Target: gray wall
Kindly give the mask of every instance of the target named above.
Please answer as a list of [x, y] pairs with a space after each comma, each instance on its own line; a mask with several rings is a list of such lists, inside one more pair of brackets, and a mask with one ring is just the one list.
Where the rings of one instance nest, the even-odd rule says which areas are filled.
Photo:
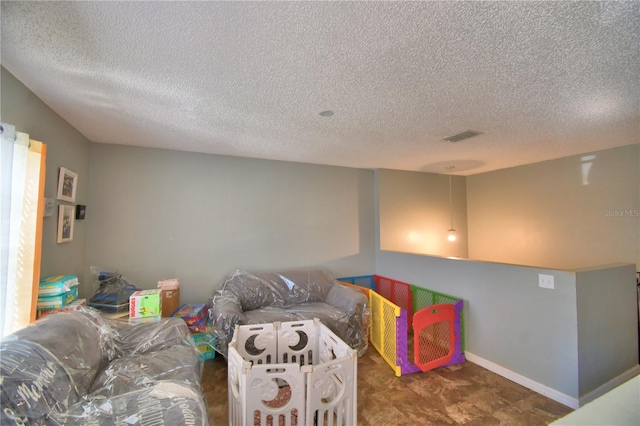
[[451, 215], [449, 195], [449, 175], [388, 170], [378, 170], [380, 209], [380, 249], [387, 250], [463, 258], [468, 257], [467, 232], [467, 209], [466, 178], [462, 176], [452, 176], [452, 197], [453, 225], [458, 238], [453, 242], [447, 241], [448, 231], [451, 226]]
[[635, 281], [635, 271], [633, 265], [624, 265], [599, 269], [581, 270], [576, 273], [579, 359], [579, 388], [581, 397], [604, 383], [622, 374], [638, 364], [638, 354], [637, 291]]
[[468, 209], [469, 257], [473, 259], [565, 269], [583, 268], [620, 262], [640, 264], [640, 144], [623, 147], [470, 176], [467, 180]]
[[[28, 133], [31, 139], [38, 140], [47, 145], [45, 197], [56, 198], [59, 168], [64, 167], [78, 173], [78, 183], [75, 204], [87, 204], [89, 191], [89, 170], [90, 142], [38, 98], [26, 87], [4, 68], [1, 68], [1, 108], [2, 120], [15, 126], [17, 131]], [[73, 241], [60, 244], [56, 244], [58, 204], [72, 204], [56, 200], [53, 217], [43, 218], [43, 231], [41, 275], [66, 274], [76, 275], [80, 277], [84, 275], [86, 259], [87, 221], [75, 221]]]
[[[579, 395], [578, 382], [578, 347], [575, 276], [572, 272], [494, 263], [449, 259], [384, 251], [378, 251], [376, 258], [376, 273], [425, 288], [445, 293], [461, 298], [465, 301], [465, 342], [467, 351], [550, 388], [577, 399]], [[555, 279], [555, 291], [538, 287], [539, 273], [553, 275]]]
[[120, 271], [140, 288], [154, 288], [158, 279], [176, 277], [182, 280], [181, 301], [186, 302], [206, 301], [225, 276], [237, 268], [253, 271], [298, 267], [323, 267], [336, 276], [372, 273], [375, 269], [374, 232], [373, 171], [142, 148], [115, 145], [93, 144], [91, 148], [90, 190], [87, 214], [89, 229], [87, 264]]

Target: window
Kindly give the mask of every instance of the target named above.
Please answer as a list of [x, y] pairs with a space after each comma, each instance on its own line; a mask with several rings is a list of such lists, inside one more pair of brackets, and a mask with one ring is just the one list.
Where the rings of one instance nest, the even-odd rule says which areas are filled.
[[14, 126], [1, 122], [0, 177], [1, 194], [0, 205], [0, 329], [3, 337], [27, 325], [35, 319], [37, 293], [40, 271], [40, 266], [46, 145], [40, 142], [31, 140], [27, 134], [15, 131]]

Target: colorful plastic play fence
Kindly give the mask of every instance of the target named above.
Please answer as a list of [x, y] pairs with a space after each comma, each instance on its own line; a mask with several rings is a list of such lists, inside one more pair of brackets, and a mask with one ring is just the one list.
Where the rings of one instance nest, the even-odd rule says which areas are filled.
[[[369, 296], [372, 317], [370, 333], [370, 342], [395, 372], [396, 376], [429, 370], [440, 366], [451, 365], [464, 362], [463, 301], [454, 297], [384, 277], [375, 275], [339, 278], [339, 281], [353, 285]], [[413, 332], [413, 363], [409, 360], [408, 343], [410, 325]]]

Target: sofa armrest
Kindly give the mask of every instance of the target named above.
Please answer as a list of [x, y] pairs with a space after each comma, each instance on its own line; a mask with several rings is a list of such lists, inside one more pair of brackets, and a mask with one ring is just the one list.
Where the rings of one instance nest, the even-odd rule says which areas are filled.
[[368, 298], [361, 291], [335, 283], [330, 289], [325, 301], [328, 304], [346, 312], [352, 310], [357, 304], [368, 305]]
[[236, 325], [241, 325], [246, 323], [246, 319], [240, 301], [230, 295], [218, 293], [212, 298], [210, 305], [210, 314], [216, 334], [216, 350], [226, 358], [228, 345], [232, 340]]
[[362, 356], [368, 347], [370, 316], [369, 301], [366, 295], [357, 289], [344, 286], [337, 283], [331, 287], [325, 302], [330, 305], [346, 313], [348, 317], [347, 344], [358, 351], [358, 355]]

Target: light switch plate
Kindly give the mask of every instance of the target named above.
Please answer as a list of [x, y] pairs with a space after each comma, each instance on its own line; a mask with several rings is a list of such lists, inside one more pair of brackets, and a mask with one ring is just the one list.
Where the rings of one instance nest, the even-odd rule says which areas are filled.
[[53, 216], [54, 204], [54, 199], [52, 198], [45, 197], [44, 199], [45, 201], [44, 206], [44, 217], [49, 217]]
[[539, 274], [539, 287], [550, 289], [554, 289], [554, 275]]

